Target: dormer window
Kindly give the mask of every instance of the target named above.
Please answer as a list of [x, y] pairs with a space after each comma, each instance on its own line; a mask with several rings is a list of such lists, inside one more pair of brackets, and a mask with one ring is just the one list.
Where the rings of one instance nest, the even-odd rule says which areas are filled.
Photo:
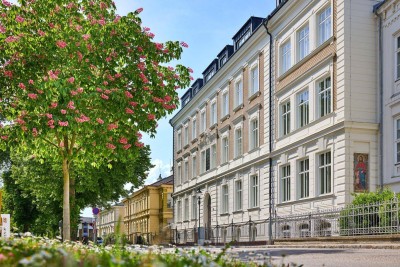
[[189, 97], [185, 99], [184, 98], [183, 105], [184, 107], [188, 102], [189, 104], [190, 98]]
[[220, 62], [220, 67], [222, 67], [227, 61], [227, 55], [223, 55], [225, 56], [221, 57]]
[[236, 50], [239, 49], [250, 36], [251, 34], [250, 28], [247, 28], [243, 35], [237, 40], [236, 45]]
[[215, 73], [215, 69], [213, 69], [208, 73], [206, 74], [205, 79], [206, 82], [210, 80]]

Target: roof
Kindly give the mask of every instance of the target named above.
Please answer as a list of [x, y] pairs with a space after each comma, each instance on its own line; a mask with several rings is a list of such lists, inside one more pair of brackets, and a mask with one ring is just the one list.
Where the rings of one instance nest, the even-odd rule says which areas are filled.
[[[173, 175], [171, 175], [167, 177], [157, 181], [155, 183], [148, 185], [151, 186], [158, 186], [166, 184], [167, 185], [173, 185]], [[160, 176], [161, 178], [161, 175]]]
[[376, 13], [379, 9], [387, 0], [383, 0], [382, 2], [378, 3], [373, 6], [373, 12]]

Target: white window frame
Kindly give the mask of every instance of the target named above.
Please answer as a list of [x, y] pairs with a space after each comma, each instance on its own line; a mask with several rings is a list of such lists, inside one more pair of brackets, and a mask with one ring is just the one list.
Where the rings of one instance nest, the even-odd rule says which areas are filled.
[[228, 115], [229, 113], [229, 91], [227, 90], [223, 92], [221, 96], [222, 100], [222, 110], [221, 115], [222, 113], [222, 118]]
[[259, 176], [256, 174], [250, 176], [250, 200], [249, 207], [251, 208], [255, 208], [259, 207], [259, 184], [260, 186]]
[[396, 165], [400, 164], [400, 118], [396, 118], [398, 119], [395, 119], [395, 155], [394, 160], [395, 158], [395, 163]]
[[222, 137], [221, 142], [221, 155], [222, 163], [225, 163], [229, 161], [229, 139], [227, 135], [226, 135]]
[[282, 202], [286, 202], [291, 200], [291, 168], [290, 164], [288, 164], [281, 167], [281, 192], [282, 196], [281, 198]]
[[288, 100], [281, 104], [281, 118], [282, 132], [282, 136], [284, 136], [290, 133], [291, 131], [291, 105], [290, 100]]
[[194, 140], [197, 136], [197, 122], [196, 118], [193, 118], [192, 121], [192, 140]]
[[216, 167], [217, 165], [217, 146], [215, 143], [211, 145], [210, 158], [210, 169], [212, 169]]
[[256, 63], [252, 65], [249, 71], [250, 80], [250, 84], [249, 89], [250, 87], [249, 94], [249, 98], [258, 92], [259, 92], [259, 67], [258, 63]]
[[190, 199], [186, 198], [184, 200], [184, 221], [189, 221], [189, 200]]
[[329, 39], [332, 35], [332, 10], [331, 6], [326, 6], [322, 11], [318, 13], [318, 46], [322, 44]]
[[332, 112], [332, 83], [331, 76], [329, 76], [322, 79], [317, 82], [318, 103], [318, 113], [319, 117], [323, 117]]
[[224, 214], [229, 213], [229, 186], [227, 184], [223, 184], [221, 188], [221, 196], [222, 200], [221, 207], [221, 213]]
[[180, 222], [182, 221], [182, 204], [181, 200], [178, 200], [177, 205], [177, 221]]
[[201, 169], [200, 173], [204, 173], [206, 169], [206, 150], [204, 150], [202, 151], [201, 152], [200, 158], [201, 162]]
[[186, 159], [184, 162], [184, 173], [183, 182], [187, 182], [189, 179], [189, 163]]
[[243, 208], [243, 185], [242, 180], [239, 180], [235, 181], [235, 210], [238, 211], [242, 210]]
[[180, 162], [177, 167], [177, 185], [180, 185], [182, 182], [182, 173], [181, 169], [182, 169]]
[[201, 127], [200, 132], [203, 133], [205, 132], [207, 127], [205, 126], [207, 125], [206, 122], [206, 111], [207, 110], [203, 109], [200, 114], [200, 119]]
[[[327, 151], [318, 155], [318, 161], [319, 165], [318, 166], [319, 188], [319, 193], [322, 195], [332, 193], [332, 155], [331, 151]], [[329, 159], [328, 161], [328, 157], [329, 155]]]
[[302, 27], [297, 33], [297, 49], [298, 61], [300, 61], [308, 55], [310, 50], [310, 41], [309, 43], [310, 37], [309, 25], [308, 23]]
[[177, 149], [178, 151], [182, 149], [182, 135], [181, 130], [178, 130], [177, 135]]
[[299, 177], [299, 197], [300, 199], [307, 198], [310, 196], [310, 192], [309, 165], [309, 158], [304, 158], [306, 159], [299, 160], [298, 166], [299, 168], [298, 179]]
[[188, 125], [185, 125], [184, 128], [184, 146], [188, 145], [189, 143], [189, 129]]
[[290, 69], [291, 65], [291, 39], [287, 40], [280, 46], [281, 60], [281, 74], [285, 73], [286, 71]]
[[243, 153], [243, 135], [242, 128], [240, 127], [235, 129], [235, 158], [240, 157]]
[[259, 121], [258, 117], [255, 117], [251, 119], [249, 123], [250, 123], [250, 128], [249, 126], [250, 131], [249, 136], [250, 140], [249, 144], [250, 146], [250, 151], [259, 147]]
[[210, 127], [216, 124], [217, 122], [217, 105], [216, 101], [213, 101], [210, 106]]
[[396, 39], [396, 47], [395, 45], [396, 49], [396, 55], [395, 57], [397, 62], [396, 63], [396, 68], [395, 72], [396, 80], [399, 80], [400, 78], [400, 36], [397, 36]]
[[197, 201], [198, 199], [196, 195], [193, 195], [192, 198], [192, 211], [191, 216], [192, 214], [191, 218], [192, 220], [196, 220], [198, 215], [196, 214], [198, 213], [197, 208], [198, 210], [197, 205], [198, 205]]
[[239, 79], [235, 81], [234, 89], [235, 95], [235, 109], [243, 104], [243, 84], [242, 79]]
[[310, 118], [310, 93], [308, 89], [299, 92], [297, 96], [298, 123], [298, 128], [304, 127], [305, 126], [309, 124]]
[[195, 178], [197, 175], [197, 160], [196, 156], [192, 156], [192, 178]]

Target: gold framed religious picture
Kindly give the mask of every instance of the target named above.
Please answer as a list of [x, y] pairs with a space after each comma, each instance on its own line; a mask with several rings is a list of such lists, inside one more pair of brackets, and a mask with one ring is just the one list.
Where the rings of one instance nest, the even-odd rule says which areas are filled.
[[354, 192], [364, 192], [368, 191], [369, 178], [368, 167], [368, 154], [364, 153], [354, 153]]

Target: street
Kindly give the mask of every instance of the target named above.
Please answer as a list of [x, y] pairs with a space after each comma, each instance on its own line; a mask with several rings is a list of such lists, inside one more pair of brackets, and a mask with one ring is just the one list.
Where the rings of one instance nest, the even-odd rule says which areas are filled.
[[234, 257], [243, 261], [250, 261], [257, 262], [261, 264], [270, 261], [274, 264], [280, 266], [283, 264], [291, 266], [298, 266], [302, 265], [306, 267], [311, 266], [323, 266], [332, 267], [341, 266], [364, 267], [369, 266], [380, 267], [400, 266], [400, 255], [397, 249], [325, 249], [292, 248], [288, 249], [278, 248], [270, 248], [266, 249], [260, 248], [234, 248], [228, 252]]

